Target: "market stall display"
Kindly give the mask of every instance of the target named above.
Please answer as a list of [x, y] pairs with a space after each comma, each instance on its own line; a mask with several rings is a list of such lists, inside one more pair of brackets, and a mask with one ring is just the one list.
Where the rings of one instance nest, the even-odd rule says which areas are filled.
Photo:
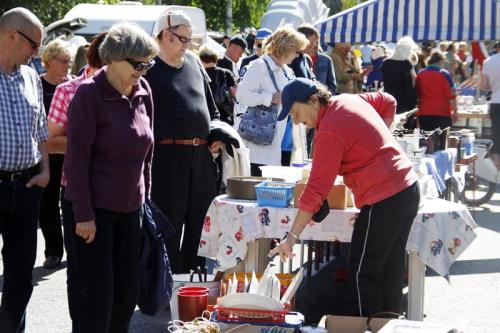
[[[220, 270], [224, 270], [235, 266], [245, 260], [248, 246], [252, 241], [262, 238], [281, 238], [289, 230], [291, 220], [298, 210], [293, 208], [259, 207], [256, 202], [230, 199], [225, 196], [218, 196], [212, 203], [206, 217], [199, 248], [198, 255], [216, 259]], [[413, 264], [420, 278], [415, 281], [410, 280], [410, 288], [418, 287], [414, 294], [420, 298], [419, 305], [414, 306], [421, 315], [423, 303], [423, 288], [424, 264], [432, 268], [440, 275], [448, 278], [450, 266], [471, 243], [476, 237], [475, 229], [476, 225], [466, 207], [462, 205], [439, 199], [427, 200], [422, 208], [421, 207], [412, 227], [406, 249], [412, 253]], [[353, 226], [358, 210], [354, 208], [348, 208], [344, 210], [332, 210], [325, 220], [321, 223], [311, 222], [302, 234], [302, 239], [309, 240], [350, 242]], [[411, 319], [418, 319], [418, 313]]]

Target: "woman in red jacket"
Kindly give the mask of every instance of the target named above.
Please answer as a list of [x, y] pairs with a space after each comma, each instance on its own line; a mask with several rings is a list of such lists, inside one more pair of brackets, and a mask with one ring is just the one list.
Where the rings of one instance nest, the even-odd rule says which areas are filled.
[[429, 131], [439, 128], [443, 129], [451, 126], [456, 116], [457, 106], [453, 80], [449, 72], [443, 68], [445, 61], [445, 57], [443, 53], [439, 52], [434, 52], [430, 57], [428, 61], [428, 67], [420, 71], [417, 76], [416, 85], [418, 100], [418, 111], [417, 115], [421, 129]]
[[357, 217], [352, 237], [350, 258], [348, 264], [349, 279], [356, 315], [365, 316], [382, 311], [400, 312], [402, 293], [406, 242], [419, 205], [419, 193], [416, 175], [408, 158], [402, 151], [381, 117], [389, 106], [395, 111], [394, 98], [387, 94], [357, 95], [344, 94], [333, 97], [324, 86], [306, 79], [296, 79], [285, 85], [282, 95], [283, 108], [277, 120], [284, 119], [289, 112], [294, 121], [316, 129], [311, 176], [300, 199], [299, 210], [287, 238], [269, 254], [279, 253], [282, 261], [291, 256], [294, 243], [300, 239], [300, 234], [326, 198], [337, 175], [343, 175], [345, 184], [353, 191], [356, 205], [361, 210]]

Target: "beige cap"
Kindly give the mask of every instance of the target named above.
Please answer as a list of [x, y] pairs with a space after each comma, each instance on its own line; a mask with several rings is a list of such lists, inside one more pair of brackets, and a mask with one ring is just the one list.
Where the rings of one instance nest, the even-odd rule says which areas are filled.
[[189, 17], [182, 11], [177, 11], [167, 10], [161, 14], [156, 23], [155, 27], [154, 36], [157, 36], [162, 30], [167, 29], [181, 25], [191, 26], [191, 21]]

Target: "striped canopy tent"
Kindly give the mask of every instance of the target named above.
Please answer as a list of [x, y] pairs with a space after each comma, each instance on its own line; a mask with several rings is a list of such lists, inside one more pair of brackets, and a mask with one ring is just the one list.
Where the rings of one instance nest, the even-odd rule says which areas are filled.
[[494, 40], [500, 38], [500, 0], [370, 0], [359, 5], [336, 14], [323, 21], [318, 22], [316, 26], [320, 31], [320, 41], [322, 45], [343, 42], [358, 43], [381, 42], [394, 42], [406, 35], [411, 36], [415, 41], [446, 40], [460, 41], [465, 40]]

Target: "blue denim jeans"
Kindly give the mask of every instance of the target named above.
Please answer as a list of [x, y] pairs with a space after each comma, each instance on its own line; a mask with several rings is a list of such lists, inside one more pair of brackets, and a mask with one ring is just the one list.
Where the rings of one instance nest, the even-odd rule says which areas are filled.
[[27, 188], [24, 181], [0, 181], [0, 230], [3, 241], [2, 253], [3, 263], [3, 281], [2, 296], [0, 308], [0, 333], [13, 333], [24, 332], [25, 322], [25, 311], [33, 290], [32, 279], [32, 273], [36, 258], [37, 242], [37, 227], [42, 188], [37, 186]]

